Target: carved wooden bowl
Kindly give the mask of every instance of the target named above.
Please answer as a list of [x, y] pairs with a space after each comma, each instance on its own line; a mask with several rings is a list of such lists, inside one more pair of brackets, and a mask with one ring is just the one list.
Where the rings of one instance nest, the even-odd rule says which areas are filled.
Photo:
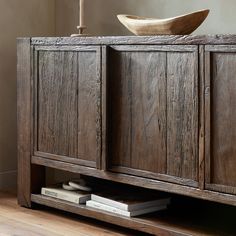
[[203, 22], [209, 14], [209, 9], [198, 11], [184, 15], [179, 16], [171, 18], [163, 19], [155, 19], [129, 15], [117, 15], [120, 22], [129, 30], [136, 35], [173, 35], [184, 35], [189, 34], [196, 30]]

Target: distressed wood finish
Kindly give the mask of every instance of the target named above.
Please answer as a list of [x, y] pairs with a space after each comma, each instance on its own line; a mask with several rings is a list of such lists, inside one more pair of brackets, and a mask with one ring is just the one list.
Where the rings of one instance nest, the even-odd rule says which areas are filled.
[[30, 162], [31, 154], [31, 124], [30, 126], [31, 118], [31, 56], [31, 52], [30, 39], [22, 39], [18, 40], [17, 51], [17, 106], [17, 136], [18, 146], [18, 200], [19, 204], [30, 207], [31, 205], [30, 195], [31, 191], [30, 184], [31, 186], [31, 166]]
[[101, 89], [100, 60], [100, 51], [96, 53], [92, 52], [79, 52], [79, 69], [78, 74], [79, 78], [78, 85], [78, 98], [79, 102], [78, 107], [78, 131], [79, 135], [78, 140], [78, 154], [80, 159], [84, 159], [96, 162], [99, 168], [100, 167], [101, 147]]
[[33, 112], [32, 105], [33, 100], [32, 97], [32, 82], [33, 54], [33, 50], [30, 44], [30, 38], [26, 38], [24, 39], [18, 39], [17, 50], [17, 135], [18, 147], [17, 145], [18, 153], [18, 180], [17, 178], [18, 186], [18, 203], [22, 206], [31, 207], [31, 201], [30, 194], [39, 188], [44, 182], [44, 167], [37, 166], [31, 165], [32, 145], [32, 116]]
[[189, 53], [182, 52], [170, 53], [167, 54], [167, 174], [198, 181], [198, 56], [197, 47], [194, 53]]
[[165, 136], [166, 128], [165, 105], [166, 93], [166, 82], [165, 75], [166, 57], [164, 52], [137, 52], [117, 51], [110, 50], [109, 57], [109, 61], [111, 65], [109, 76], [111, 87], [111, 117], [110, 121], [112, 126], [111, 131], [112, 137], [110, 137], [112, 142], [111, 146], [112, 166], [122, 166], [136, 169], [152, 171], [158, 173], [164, 173], [166, 168], [165, 160], [166, 152]]
[[156, 217], [143, 220], [144, 218], [128, 219], [59, 201], [37, 195], [45, 184], [45, 167], [71, 172], [115, 182], [197, 198], [236, 206], [236, 150], [235, 146], [236, 138], [236, 83], [235, 79], [236, 69], [236, 35], [197, 36], [189, 35], [187, 36], [118, 37], [45, 38], [18, 39], [18, 48], [17, 116], [18, 124], [18, 200], [20, 205], [30, 207], [32, 202], [41, 204], [106, 221], [158, 235], [208, 235], [201, 227], [189, 230], [187, 223], [182, 227], [180, 221], [173, 225], [163, 225]]
[[[157, 173], [153, 177], [168, 181], [172, 179], [166, 176], [157, 174], [165, 174], [182, 178], [172, 178], [173, 182], [190, 184], [190, 181], [183, 181], [183, 179], [189, 179], [198, 182], [198, 140], [198, 46], [192, 46], [113, 46], [109, 52], [109, 75], [111, 96], [111, 130], [110, 134], [111, 144], [111, 153], [112, 160], [110, 164], [112, 169], [116, 171], [127, 171], [132, 173], [132, 169], [141, 170]], [[136, 175], [142, 175], [150, 176], [150, 174], [135, 171]], [[116, 166], [125, 167], [130, 169], [115, 168]], [[193, 181], [190, 186], [198, 186]]]
[[32, 45], [56, 45], [60, 46], [65, 45], [141, 45], [139, 44], [148, 45], [203, 45], [212, 44], [219, 45], [223, 44], [228, 45], [236, 45], [236, 35], [232, 35], [179, 35], [157, 36], [125, 36], [103, 37], [77, 37], [73, 38], [69, 37], [59, 37], [53, 38], [48, 37], [46, 38], [42, 37], [32, 38]]
[[205, 98], [204, 100], [205, 92], [205, 55], [204, 46], [200, 44], [199, 49], [199, 98], [199, 186], [202, 191], [205, 187], [205, 138]]
[[236, 174], [235, 170], [236, 164], [236, 149], [235, 145], [236, 141], [236, 82], [235, 78], [236, 70], [236, 52], [233, 47], [227, 47], [223, 46], [213, 47], [207, 46], [206, 49], [208, 52], [206, 60], [207, 73], [206, 76], [210, 89], [210, 96], [208, 93], [206, 97], [207, 105], [206, 109], [208, 124], [210, 135], [208, 135], [206, 140], [208, 147], [206, 158], [207, 158], [207, 188], [218, 191], [236, 194]]
[[78, 144], [77, 146], [78, 139], [77, 135], [78, 131], [77, 110], [77, 74], [78, 66], [77, 53], [73, 52], [57, 52], [53, 51], [49, 52], [45, 51], [39, 51], [38, 74], [38, 118], [38, 146], [37, 150], [42, 152], [54, 154], [63, 156], [67, 156], [76, 158], [78, 155]]
[[[100, 50], [95, 47], [70, 48], [64, 51], [59, 50], [56, 48], [51, 48], [51, 50], [42, 47], [37, 49], [38, 55], [38, 87], [36, 86], [37, 107], [36, 112], [38, 118], [36, 126], [35, 125], [37, 134], [35, 142], [37, 143], [35, 152], [41, 156], [49, 158], [58, 158], [65, 159], [65, 157], [76, 158], [82, 161], [75, 161], [75, 163], [93, 166], [100, 166], [101, 147], [101, 121], [100, 117], [101, 111], [101, 99], [100, 95], [101, 91], [100, 60]], [[96, 165], [91, 163], [97, 163]]]

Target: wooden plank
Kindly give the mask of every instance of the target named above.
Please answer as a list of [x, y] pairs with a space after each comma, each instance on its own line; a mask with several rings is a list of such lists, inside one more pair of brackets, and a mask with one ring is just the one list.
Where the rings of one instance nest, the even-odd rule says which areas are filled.
[[[131, 77], [131, 92], [130, 96], [131, 104], [131, 143], [131, 160], [130, 167], [136, 169], [149, 171], [155, 173], [166, 173], [166, 95], [166, 52], [138, 52], [136, 53], [130, 53], [131, 64], [129, 68], [129, 72]], [[126, 81], [126, 77], [122, 77], [119, 79]]]
[[184, 53], [175, 52], [177, 53], [168, 52], [167, 57], [167, 174], [197, 181], [198, 179], [198, 53]]
[[227, 194], [204, 190], [204, 191], [195, 188], [183, 186], [178, 184], [174, 184], [166, 182], [150, 179], [139, 177], [134, 176], [126, 174], [120, 174], [104, 171], [99, 170], [88, 167], [80, 166], [64, 162], [51, 160], [34, 156], [33, 155], [31, 162], [37, 165], [40, 165], [57, 169], [67, 171], [74, 173], [79, 173], [85, 175], [108, 180], [121, 183], [142, 187], [150, 189], [159, 190], [166, 192], [174, 193], [196, 198], [213, 201], [230, 205], [236, 206], [236, 195]]
[[18, 157], [18, 201], [20, 205], [27, 207], [31, 206], [30, 196], [31, 177], [31, 167], [30, 163], [31, 149], [31, 102], [30, 104], [31, 98], [31, 52], [30, 41], [29, 37], [24, 39], [19, 39], [17, 42], [17, 125]]
[[221, 53], [213, 52], [211, 54], [210, 62], [206, 65], [211, 72], [210, 77], [208, 73], [208, 80], [211, 80], [211, 110], [208, 105], [207, 113], [211, 112], [211, 120], [210, 117], [211, 132], [210, 141], [208, 138], [208, 143], [210, 142], [208, 149], [208, 160], [210, 157], [210, 166], [208, 162], [208, 172], [210, 168], [210, 182], [209, 177], [207, 182], [218, 185], [224, 185], [232, 188], [232, 190], [228, 193], [236, 193], [236, 174], [235, 170], [236, 162], [235, 155], [236, 157], [236, 149], [235, 145], [236, 139], [236, 83], [235, 79], [236, 69], [235, 65], [236, 63], [236, 55], [233, 50], [232, 52]]
[[198, 48], [198, 46], [194, 45], [185, 45], [183, 48], [183, 45], [148, 45], [148, 47], [145, 45], [120, 45], [118, 46], [114, 45], [110, 45], [112, 46], [108, 46], [114, 50], [118, 51], [135, 52], [164, 52], [169, 51], [182, 52], [180, 51], [189, 52], [193, 52], [197, 50]]
[[205, 57], [204, 46], [200, 45], [202, 46], [199, 46], [199, 188], [203, 190], [205, 186], [204, 187], [205, 181], [205, 133], [205, 102], [204, 104], [205, 98], [204, 100], [205, 94]]
[[235, 53], [236, 51], [236, 45], [206, 45], [205, 47], [205, 51], [208, 52], [224, 52], [224, 53], [228, 52]]
[[186, 179], [174, 176], [172, 176], [165, 174], [148, 171], [138, 169], [134, 169], [125, 167], [119, 167], [121, 166], [115, 167], [115, 166], [111, 168], [110, 167], [110, 171], [120, 173], [126, 174], [143, 177], [146, 178], [154, 179], [164, 181], [178, 184], [182, 185], [189, 186], [197, 188], [199, 186], [198, 182], [190, 179]]
[[38, 51], [61, 51], [68, 52], [66, 51], [81, 52], [88, 52], [88, 51], [92, 52], [96, 52], [98, 48], [97, 46], [85, 45], [87, 46], [81, 45], [82, 46], [73, 45], [69, 45], [67, 46], [35, 46], [35, 50]]
[[95, 52], [86, 51], [78, 53], [78, 62], [79, 66], [78, 73], [78, 156], [82, 159], [97, 162], [98, 167], [100, 167], [101, 147], [101, 95], [101, 80], [100, 63], [101, 63], [99, 51]]
[[206, 189], [210, 190], [224, 193], [228, 193], [236, 195], [236, 189], [235, 187], [219, 184], [209, 183], [211, 184], [206, 184]]
[[53, 160], [59, 160], [65, 162], [72, 163], [70, 164], [75, 164], [83, 166], [86, 166], [94, 168], [97, 166], [95, 162], [91, 161], [84, 160], [76, 158], [71, 158], [67, 156], [56, 155], [54, 154], [46, 153], [37, 151], [33, 153], [35, 154], [33, 155], [46, 158]]
[[205, 179], [206, 183], [210, 183], [211, 181], [211, 149], [210, 145], [211, 129], [211, 85], [210, 58], [210, 52], [205, 52], [205, 92], [204, 90], [205, 98]]
[[108, 68], [107, 69], [108, 61], [108, 50], [106, 46], [103, 46], [102, 49], [102, 56], [101, 54], [102, 60], [101, 62], [102, 68], [101, 67], [102, 73], [102, 84], [101, 91], [102, 101], [101, 105], [102, 109], [102, 150], [101, 165], [101, 169], [106, 170], [108, 169], [109, 162], [108, 157], [108, 111], [109, 113], [108, 109], [109, 105], [108, 100], [109, 96], [108, 95], [108, 83], [107, 79], [108, 75], [107, 76]]
[[39, 54], [39, 65], [38, 72], [39, 76], [38, 89], [38, 151], [59, 155], [77, 158], [78, 154], [77, 135], [78, 131], [77, 110], [77, 72], [78, 68], [77, 64], [77, 53], [71, 52], [41, 52]]
[[165, 173], [166, 169], [166, 91], [166, 76], [165, 72], [166, 64], [166, 52], [131, 52], [134, 47], [132, 46], [129, 51], [115, 51], [111, 49], [109, 60], [111, 63], [111, 67], [109, 77], [111, 81], [111, 118], [112, 127], [111, 131], [112, 135], [112, 165], [117, 166], [130, 167], [136, 169], [152, 171], [158, 173]]
[[177, 44], [186, 45], [191, 45], [222, 44], [236, 44], [236, 35], [166, 35], [162, 36], [130, 36], [96, 37], [55, 37], [48, 37], [46, 38], [42, 37], [38, 37], [32, 38], [32, 43], [35, 45], [76, 45], [105, 45], [109, 44], [120, 45], [124, 44], [127, 45], [143, 44], [147, 45], [154, 44], [168, 44], [179, 45]]
[[120, 166], [130, 167], [131, 163], [131, 118], [131, 99], [132, 85], [131, 81], [132, 77], [130, 72], [131, 64], [131, 54], [126, 52], [120, 53], [113, 50], [109, 50], [109, 60], [110, 64], [108, 65], [109, 71], [109, 78], [110, 100], [110, 121], [111, 127], [110, 134], [109, 138], [111, 139], [110, 144], [111, 165], [122, 165]]

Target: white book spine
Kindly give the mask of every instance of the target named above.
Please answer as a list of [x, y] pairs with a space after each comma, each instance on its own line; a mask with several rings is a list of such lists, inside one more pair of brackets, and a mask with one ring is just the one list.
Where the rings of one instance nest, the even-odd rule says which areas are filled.
[[101, 210], [107, 211], [113, 213], [118, 214], [124, 216], [130, 217], [130, 212], [118, 209], [119, 208], [112, 207], [98, 202], [91, 200], [86, 202], [86, 206]]
[[170, 204], [170, 198], [166, 198], [155, 200], [148, 202], [140, 204], [129, 205], [124, 203], [119, 202], [111, 199], [105, 198], [95, 194], [91, 194], [91, 200], [113, 207], [118, 208], [121, 210], [126, 211], [134, 211], [148, 208], [153, 207], [157, 207], [162, 205], [166, 205]]
[[101, 197], [99, 195], [91, 194], [91, 200], [107, 205], [115, 207], [121, 209], [119, 210], [128, 211], [128, 205], [123, 203], [118, 202], [113, 200]]
[[70, 202], [78, 204], [80, 204], [80, 197], [75, 196], [68, 194], [58, 192], [51, 189], [43, 188], [41, 190], [41, 194], [47, 196]]
[[144, 214], [153, 212], [162, 210], [167, 208], [167, 206], [166, 205], [162, 205], [154, 207], [143, 209], [131, 212], [127, 211], [125, 211], [118, 209], [119, 208], [109, 206], [92, 200], [90, 200], [86, 202], [86, 206], [101, 210], [107, 211], [113, 213], [124, 216], [129, 217], [136, 216]]

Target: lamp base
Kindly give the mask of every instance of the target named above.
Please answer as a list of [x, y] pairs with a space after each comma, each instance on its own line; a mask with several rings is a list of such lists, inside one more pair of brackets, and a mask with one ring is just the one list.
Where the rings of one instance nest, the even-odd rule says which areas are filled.
[[73, 34], [69, 37], [89, 37], [91, 35], [87, 34]]
[[79, 29], [79, 33], [77, 34], [72, 34], [71, 37], [86, 37], [90, 35], [86, 34], [83, 33], [86, 28], [86, 26], [80, 26], [82, 25], [78, 26], [77, 27], [78, 31]]

